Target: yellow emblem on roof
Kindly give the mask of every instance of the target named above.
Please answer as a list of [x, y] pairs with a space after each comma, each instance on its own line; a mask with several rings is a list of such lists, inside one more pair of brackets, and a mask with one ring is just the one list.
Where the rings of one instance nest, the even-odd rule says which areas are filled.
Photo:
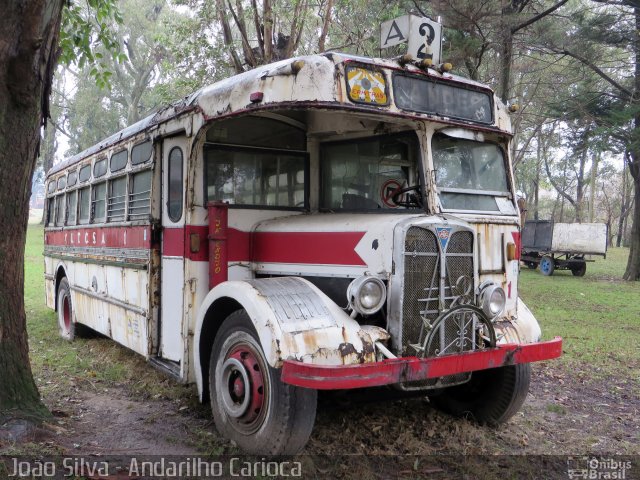
[[348, 66], [346, 70], [348, 91], [349, 98], [354, 102], [361, 103], [379, 105], [388, 105], [388, 100], [385, 75], [381, 72], [359, 67]]

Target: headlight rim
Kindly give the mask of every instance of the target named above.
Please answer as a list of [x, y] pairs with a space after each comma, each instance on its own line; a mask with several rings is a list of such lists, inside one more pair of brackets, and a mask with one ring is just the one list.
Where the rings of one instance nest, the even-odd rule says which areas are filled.
[[[506, 293], [502, 287], [494, 282], [490, 281], [481, 286], [479, 297], [479, 305], [487, 317], [492, 320], [498, 317], [504, 313], [506, 306]], [[498, 311], [494, 313], [491, 308], [492, 298], [493, 294], [500, 291], [502, 305]]]
[[[380, 311], [386, 302], [387, 296], [387, 289], [385, 284], [379, 277], [371, 275], [363, 275], [353, 280], [349, 285], [347, 292], [348, 307], [353, 310], [362, 315], [371, 315]], [[361, 300], [360, 295], [364, 286], [369, 282], [373, 282], [379, 285], [381, 293], [380, 299], [374, 307], [368, 309], [363, 306]]]

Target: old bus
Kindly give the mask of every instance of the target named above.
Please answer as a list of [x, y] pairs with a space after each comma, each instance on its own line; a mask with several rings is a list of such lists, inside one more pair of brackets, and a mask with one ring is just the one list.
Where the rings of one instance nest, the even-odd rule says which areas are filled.
[[520, 230], [509, 152], [511, 139], [509, 111], [486, 86], [415, 62], [326, 54], [276, 62], [213, 84], [119, 132], [50, 170], [47, 180], [47, 222], [45, 234], [46, 303], [56, 310], [61, 336], [71, 340], [84, 325], [145, 356], [150, 363], [182, 382], [196, 382], [201, 401], [209, 401], [217, 430], [248, 452], [282, 454], [297, 453], [305, 444], [314, 426], [317, 390], [379, 387], [424, 391], [434, 405], [458, 416], [468, 412], [479, 422], [493, 425], [506, 421], [521, 407], [530, 385], [530, 362], [559, 357], [562, 339], [541, 342], [540, 325], [518, 296]]

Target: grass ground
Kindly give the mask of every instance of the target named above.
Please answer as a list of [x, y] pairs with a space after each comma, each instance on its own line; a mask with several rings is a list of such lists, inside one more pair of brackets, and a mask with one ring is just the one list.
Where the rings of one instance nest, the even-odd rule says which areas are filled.
[[564, 340], [563, 356], [560, 362], [570, 368], [589, 368], [591, 374], [602, 378], [624, 376], [631, 378], [640, 378], [640, 282], [625, 282], [621, 278], [625, 268], [629, 249], [613, 248], [608, 251], [606, 259], [599, 257], [593, 263], [589, 263], [584, 277], [574, 277], [570, 271], [556, 271], [552, 277], [546, 277], [538, 271], [522, 267], [520, 282], [520, 296], [535, 314], [542, 327], [545, 338], [550, 339], [557, 335], [562, 336]]
[[[407, 455], [444, 453], [467, 454], [545, 454], [578, 455], [594, 452], [640, 455], [640, 351], [637, 340], [640, 335], [640, 282], [628, 283], [621, 280], [628, 250], [611, 249], [607, 257], [589, 264], [584, 278], [573, 277], [570, 272], [556, 272], [551, 278], [523, 267], [519, 293], [540, 321], [546, 339], [560, 334], [564, 339], [564, 354], [561, 360], [534, 365], [531, 391], [523, 410], [500, 429], [486, 429], [464, 419], [452, 419], [433, 409], [424, 397], [379, 402], [373, 393], [364, 398], [322, 395], [314, 432], [305, 453], [316, 454], [362, 454]], [[35, 379], [45, 402], [54, 415], [53, 436], [29, 445], [0, 445], [0, 453], [35, 452], [101, 454], [134, 453], [236, 453], [235, 447], [217, 436], [206, 407], [199, 406], [194, 388], [176, 384], [151, 368], [137, 355], [105, 338], [79, 339], [71, 344], [58, 338], [55, 313], [44, 306], [42, 226], [29, 226], [25, 263], [25, 294], [32, 363]], [[377, 478], [375, 469], [363, 462], [361, 478]], [[417, 478], [415, 464], [411, 461], [406, 478]], [[495, 478], [504, 478], [499, 468]]]

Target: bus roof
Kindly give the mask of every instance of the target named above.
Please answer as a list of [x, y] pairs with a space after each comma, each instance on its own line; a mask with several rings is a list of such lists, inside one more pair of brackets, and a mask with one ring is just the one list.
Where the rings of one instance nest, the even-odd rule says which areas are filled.
[[[343, 100], [341, 93], [336, 91], [335, 72], [336, 65], [347, 63], [357, 63], [413, 73], [444, 79], [471, 87], [492, 91], [487, 85], [453, 74], [440, 72], [430, 68], [426, 72], [412, 64], [401, 65], [397, 59], [387, 59], [373, 58], [337, 53], [326, 53], [322, 54], [297, 57], [262, 66], [225, 79], [204, 87], [184, 98], [166, 106], [145, 118], [119, 131], [100, 142], [52, 167], [46, 176], [57, 173], [88, 157], [136, 135], [154, 126], [159, 125], [188, 112], [195, 111], [201, 112], [206, 120], [244, 111], [251, 111], [255, 106], [250, 99], [250, 94], [259, 90], [265, 95], [258, 105], [278, 104], [293, 107], [297, 104], [312, 104], [326, 106], [331, 103], [347, 108], [361, 109], [362, 107]], [[303, 68], [308, 69], [305, 76], [298, 76], [292, 65], [297, 62], [303, 62]], [[414, 114], [419, 118], [421, 114]]]

